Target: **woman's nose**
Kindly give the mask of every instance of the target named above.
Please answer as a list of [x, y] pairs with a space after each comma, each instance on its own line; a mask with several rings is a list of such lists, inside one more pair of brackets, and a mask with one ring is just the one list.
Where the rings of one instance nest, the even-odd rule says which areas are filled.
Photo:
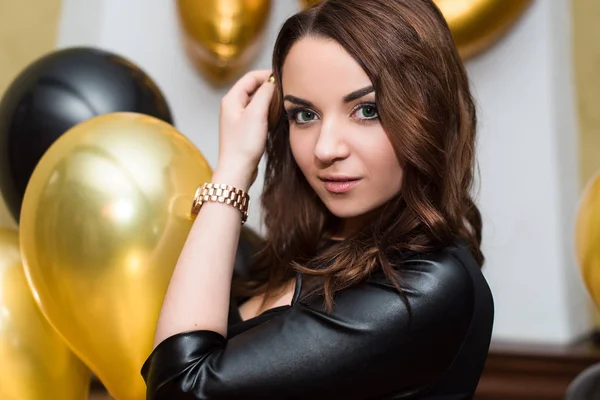
[[314, 151], [316, 157], [321, 163], [330, 164], [334, 162], [349, 157], [349, 149], [345, 141], [345, 137], [342, 124], [332, 119], [330, 120], [324, 120], [321, 125], [321, 127]]

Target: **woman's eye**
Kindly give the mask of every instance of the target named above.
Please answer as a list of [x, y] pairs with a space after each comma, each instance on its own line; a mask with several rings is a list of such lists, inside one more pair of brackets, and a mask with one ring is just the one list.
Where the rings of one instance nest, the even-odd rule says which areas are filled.
[[317, 114], [309, 110], [300, 110], [293, 113], [292, 112], [292, 117], [293, 121], [297, 124], [305, 124], [317, 119]]
[[366, 104], [361, 106], [353, 112], [353, 116], [356, 118], [363, 120], [372, 120], [378, 118], [378, 116], [377, 107], [373, 104]]

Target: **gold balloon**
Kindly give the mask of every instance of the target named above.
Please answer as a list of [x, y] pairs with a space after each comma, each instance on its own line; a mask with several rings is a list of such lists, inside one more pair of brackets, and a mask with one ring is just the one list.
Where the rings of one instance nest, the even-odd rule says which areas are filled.
[[498, 40], [515, 22], [532, 2], [532, 0], [434, 0], [446, 19], [452, 32], [457, 47], [463, 59], [468, 59], [488, 48]]
[[45, 400], [50, 398], [65, 400], [85, 400], [88, 396], [91, 375], [89, 370], [71, 351], [64, 341], [46, 320], [35, 302], [25, 276], [23, 269], [19, 244], [19, 236], [16, 231], [0, 228], [0, 400]]
[[585, 189], [578, 208], [575, 233], [576, 253], [582, 277], [589, 292], [597, 307], [600, 308], [600, 170]]
[[111, 394], [118, 400], [145, 399], [145, 385], [139, 372], [151, 350], [155, 327], [170, 277], [192, 223], [190, 212], [194, 193], [198, 184], [211, 179], [212, 171], [202, 154], [182, 135], [170, 125], [152, 117], [131, 113], [115, 113], [92, 118], [70, 129], [47, 150], [31, 176], [24, 198], [21, 215], [21, 246], [27, 275], [42, 311], [75, 352], [90, 368]]
[[186, 53], [196, 67], [212, 84], [219, 86], [229, 82], [243, 72], [254, 60], [260, 50], [271, 7], [271, 0], [177, 0], [178, 10], [183, 30]]

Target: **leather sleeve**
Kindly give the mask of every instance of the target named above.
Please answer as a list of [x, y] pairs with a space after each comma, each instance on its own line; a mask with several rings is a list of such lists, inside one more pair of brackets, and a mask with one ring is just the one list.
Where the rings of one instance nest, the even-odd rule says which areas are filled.
[[156, 347], [144, 365], [142, 374], [147, 384], [147, 400], [283, 398], [372, 398], [403, 390], [408, 394], [417, 392], [440, 379], [458, 351], [469, 327], [473, 306], [473, 286], [467, 271], [452, 257], [437, 259], [407, 261], [403, 268], [401, 284], [410, 305], [411, 315], [400, 294], [382, 275], [337, 293], [335, 306], [331, 316], [325, 312], [321, 297], [300, 301], [283, 313], [228, 340], [213, 331], [194, 331], [178, 334], [166, 339]]

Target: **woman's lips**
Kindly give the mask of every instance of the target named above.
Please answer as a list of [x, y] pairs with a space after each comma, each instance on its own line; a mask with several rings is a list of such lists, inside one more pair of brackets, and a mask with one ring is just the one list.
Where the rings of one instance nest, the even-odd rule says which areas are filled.
[[332, 193], [338, 194], [345, 193], [349, 191], [357, 185], [360, 181], [360, 179], [349, 179], [347, 180], [323, 180], [324, 185], [327, 190]]

